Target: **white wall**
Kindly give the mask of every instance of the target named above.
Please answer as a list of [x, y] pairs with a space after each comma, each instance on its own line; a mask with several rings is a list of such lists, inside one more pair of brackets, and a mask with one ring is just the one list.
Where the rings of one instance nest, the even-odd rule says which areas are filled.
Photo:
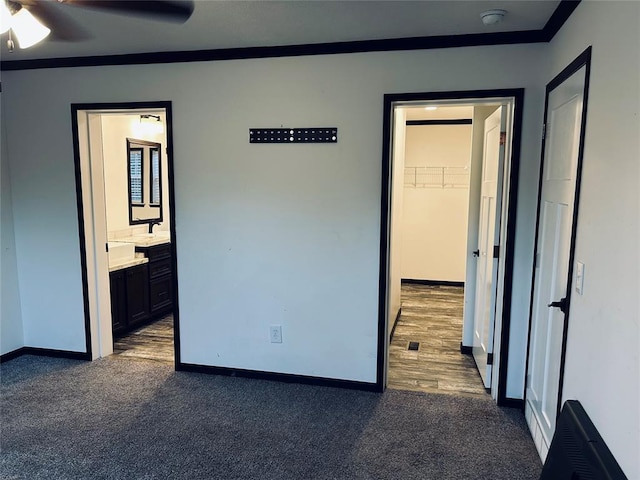
[[[469, 166], [471, 142], [472, 125], [408, 125], [406, 136], [405, 166], [410, 167], [433, 166], [464, 167]], [[441, 107], [438, 111], [446, 111], [446, 107]]]
[[102, 125], [104, 174], [107, 229], [110, 232], [129, 228], [128, 178], [127, 163], [126, 138], [131, 135], [130, 126], [131, 117], [122, 115], [101, 115], [100, 120]]
[[1, 214], [0, 231], [0, 273], [1, 277], [0, 286], [0, 355], [16, 350], [24, 345], [22, 318], [18, 285], [18, 277], [14, 233], [10, 175], [7, 151], [7, 139], [3, 121], [0, 125], [1, 139], [2, 137], [0, 156], [1, 169], [0, 173], [1, 187], [0, 210]]
[[640, 58], [636, 49], [640, 43], [640, 2], [582, 2], [551, 44], [549, 51], [551, 66], [548, 81], [556, 75], [588, 46], [593, 45], [585, 143], [575, 259], [585, 264], [584, 295], [572, 293], [567, 346], [563, 399], [579, 399], [630, 480], [640, 478], [640, 332], [638, 323], [640, 319], [638, 295], [640, 291], [638, 276], [640, 264], [639, 208], [640, 158], [639, 132], [640, 88]]
[[[139, 113], [135, 115], [125, 114], [101, 114], [105, 184], [105, 192], [107, 207], [107, 227], [109, 232], [130, 229], [129, 219], [127, 153], [126, 138], [133, 138], [161, 144], [161, 162], [163, 217], [162, 224], [154, 227], [154, 231], [169, 230], [168, 174], [165, 133], [148, 133], [135, 128], [139, 125]], [[144, 187], [148, 192], [148, 184]]]
[[[504, 46], [161, 65], [98, 67], [3, 72], [3, 95], [10, 145], [15, 228], [26, 344], [32, 346], [84, 351], [84, 324], [69, 103], [106, 102], [169, 100], [173, 101], [176, 207], [181, 353], [183, 362], [374, 382], [376, 378], [380, 210], [382, 106], [384, 93], [442, 91], [526, 87], [523, 137], [521, 185], [537, 175], [543, 98], [542, 73], [547, 45]], [[275, 125], [302, 126], [327, 125], [339, 127], [338, 144], [249, 145], [248, 128]], [[536, 184], [524, 189], [518, 203], [519, 233], [516, 243], [515, 291], [525, 300], [530, 289], [531, 241], [535, 212]], [[526, 345], [528, 302], [515, 299], [511, 335]], [[270, 324], [282, 324], [283, 344], [269, 344]], [[510, 372], [516, 389], [522, 390], [523, 371]], [[526, 348], [512, 351], [510, 359], [525, 355]]]
[[[469, 190], [467, 177], [465, 187], [436, 187], [404, 186], [404, 203], [402, 229], [402, 278], [408, 279], [465, 282]], [[405, 157], [405, 167], [470, 167], [472, 125], [430, 125], [428, 126], [407, 126]]]

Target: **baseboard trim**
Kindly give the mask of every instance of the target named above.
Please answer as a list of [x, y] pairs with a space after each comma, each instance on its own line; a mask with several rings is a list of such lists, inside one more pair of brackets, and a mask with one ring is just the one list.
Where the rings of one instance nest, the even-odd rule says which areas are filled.
[[499, 407], [515, 408], [520, 410], [524, 412], [525, 406], [525, 399], [505, 398], [501, 400], [499, 398], [497, 403]]
[[393, 325], [390, 332], [389, 338], [389, 342], [391, 342], [392, 339], [398, 322], [401, 315], [402, 310], [401, 308], [399, 309], [394, 321], [393, 320]]
[[7, 353], [0, 356], [0, 364], [24, 355], [44, 356], [46, 357], [63, 358], [77, 360], [91, 360], [90, 354], [83, 352], [77, 352], [42, 348], [32, 347], [22, 347]]
[[465, 346], [461, 341], [460, 346], [460, 353], [466, 355], [472, 355], [473, 346]]
[[460, 287], [464, 287], [464, 282], [450, 281], [433, 280], [411, 279], [401, 279], [401, 283], [406, 284], [415, 284], [433, 286], [447, 286]]
[[21, 347], [17, 349], [4, 354], [0, 355], [0, 363], [4, 363], [21, 356], [24, 354], [24, 348], [26, 347]]
[[376, 392], [380, 391], [377, 383], [372, 383], [316, 377], [292, 374], [279, 373], [221, 367], [184, 363], [176, 363], [176, 371], [180, 371], [198, 373], [265, 380], [282, 382], [287, 383], [293, 383], [358, 390]]

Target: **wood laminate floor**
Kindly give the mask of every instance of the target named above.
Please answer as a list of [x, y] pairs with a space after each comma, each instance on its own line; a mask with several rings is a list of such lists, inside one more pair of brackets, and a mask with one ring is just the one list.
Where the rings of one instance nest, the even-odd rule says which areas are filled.
[[140, 328], [118, 339], [114, 343], [114, 355], [122, 357], [152, 360], [165, 363], [174, 363], [173, 319], [171, 314], [150, 324]]
[[[459, 394], [487, 395], [472, 357], [460, 353], [460, 344], [462, 333], [463, 287], [430, 286], [410, 284], [402, 284], [402, 312], [395, 329], [389, 353], [388, 387], [392, 389]], [[114, 344], [114, 355], [124, 358], [143, 359], [167, 363], [174, 363], [173, 316], [169, 315], [116, 340]], [[419, 342], [418, 350], [408, 350], [409, 342]]]
[[[414, 284], [402, 284], [402, 310], [391, 342], [389, 354], [388, 387], [394, 389], [457, 394], [487, 395], [472, 356], [460, 354], [460, 345], [462, 334], [464, 289], [460, 287], [418, 285]], [[419, 350], [408, 350], [409, 342], [419, 342]]]

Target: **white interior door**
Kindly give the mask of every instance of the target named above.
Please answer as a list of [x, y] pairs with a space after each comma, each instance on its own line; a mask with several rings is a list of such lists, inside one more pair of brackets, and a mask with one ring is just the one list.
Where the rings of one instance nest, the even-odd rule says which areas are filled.
[[101, 114], [81, 110], [77, 112], [78, 130], [78, 140], [82, 189], [83, 215], [87, 281], [87, 292], [89, 309], [92, 360], [113, 354], [113, 339], [112, 335], [108, 267], [108, 255], [105, 247], [107, 239], [102, 140]]
[[536, 256], [532, 297], [531, 324], [526, 395], [526, 406], [528, 418], [533, 418], [542, 434], [547, 449], [555, 429], [559, 401], [563, 340], [569, 303], [570, 267], [580, 139], [586, 75], [586, 65], [548, 93], [540, 201], [538, 209], [538, 231], [536, 241]]
[[496, 287], [498, 259], [494, 257], [494, 248], [499, 246], [500, 217], [502, 200], [501, 195], [502, 174], [504, 158], [504, 151], [502, 139], [503, 107], [500, 107], [485, 120], [479, 227], [477, 249], [474, 253], [477, 257], [475, 304], [474, 311], [473, 345], [472, 352], [485, 387], [490, 389], [491, 381], [491, 364], [489, 357], [493, 351], [493, 336], [495, 317]]

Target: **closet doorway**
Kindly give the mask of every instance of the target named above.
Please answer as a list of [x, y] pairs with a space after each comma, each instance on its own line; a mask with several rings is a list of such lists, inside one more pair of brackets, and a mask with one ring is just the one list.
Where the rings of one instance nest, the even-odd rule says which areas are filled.
[[498, 361], [503, 341], [503, 326], [509, 327], [506, 288], [510, 290], [515, 215], [510, 202], [517, 186], [517, 158], [513, 153], [517, 111], [521, 106], [522, 90], [469, 93], [385, 95], [386, 150], [383, 165], [383, 226], [388, 225], [381, 238], [381, 330], [386, 336], [385, 386], [412, 390], [485, 395], [488, 390], [496, 400], [504, 393]]
[[398, 150], [394, 158], [404, 168], [395, 170], [403, 176], [400, 195], [393, 196], [400, 205], [393, 211], [398, 213], [392, 235], [400, 244], [401, 307], [392, 327], [389, 354], [388, 387], [395, 389], [449, 393], [464, 393], [486, 395], [473, 360], [469, 356], [459, 354], [462, 335], [469, 200], [472, 161], [473, 117], [479, 108], [472, 105], [446, 106], [428, 104], [398, 108], [394, 145]]

